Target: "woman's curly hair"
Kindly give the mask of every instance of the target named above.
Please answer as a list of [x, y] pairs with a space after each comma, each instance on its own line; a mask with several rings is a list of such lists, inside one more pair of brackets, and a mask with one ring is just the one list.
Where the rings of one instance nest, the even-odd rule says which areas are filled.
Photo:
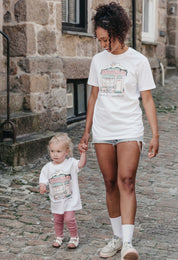
[[122, 6], [118, 3], [112, 2], [111, 3], [104, 5], [99, 5], [96, 9], [96, 13], [93, 17], [94, 23], [95, 35], [96, 37], [96, 31], [97, 27], [100, 27], [108, 31], [109, 37], [109, 47], [111, 50], [111, 38], [116, 39], [117, 37], [119, 41], [121, 44], [123, 48], [124, 46], [124, 42], [127, 34], [131, 25], [130, 19], [129, 18], [126, 12]]

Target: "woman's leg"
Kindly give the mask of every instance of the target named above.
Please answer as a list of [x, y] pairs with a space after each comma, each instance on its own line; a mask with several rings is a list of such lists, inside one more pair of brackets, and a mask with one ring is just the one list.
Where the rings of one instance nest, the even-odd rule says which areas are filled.
[[140, 150], [137, 141], [128, 141], [130, 142], [125, 142], [117, 144], [117, 148], [118, 170], [118, 185], [120, 192], [120, 204], [122, 220], [123, 244], [121, 252], [121, 260], [127, 259], [131, 259], [138, 260], [138, 253], [132, 245], [132, 240], [134, 229], [134, 225], [136, 210], [136, 202], [135, 185], [136, 173], [139, 161], [140, 154]]
[[104, 179], [106, 190], [106, 198], [108, 210], [110, 218], [115, 218], [120, 216], [121, 215], [120, 208], [120, 197], [119, 190], [117, 184], [117, 154], [116, 147], [111, 144], [96, 143], [95, 146], [96, 153], [98, 162]]
[[135, 183], [136, 173], [139, 161], [140, 154], [140, 150], [137, 141], [128, 141], [130, 142], [125, 142], [117, 144], [117, 149], [118, 171], [118, 185], [120, 192], [120, 204], [122, 219], [122, 224], [134, 224], [136, 211], [136, 204]]
[[117, 155], [116, 147], [115, 147], [111, 144], [95, 144], [95, 148], [99, 165], [104, 179], [106, 190], [106, 198], [108, 210], [113, 231], [114, 235], [114, 237], [100, 252], [100, 256], [105, 258], [106, 257], [110, 257], [114, 255], [120, 250], [121, 250], [122, 244], [122, 230], [121, 223], [120, 200], [120, 196], [118, 187], [117, 182]]

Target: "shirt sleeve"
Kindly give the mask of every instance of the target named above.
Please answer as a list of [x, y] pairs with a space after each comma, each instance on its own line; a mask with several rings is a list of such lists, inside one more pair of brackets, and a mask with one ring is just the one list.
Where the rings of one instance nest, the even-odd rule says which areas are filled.
[[43, 183], [47, 185], [49, 184], [48, 177], [48, 169], [46, 168], [48, 168], [46, 164], [42, 169], [40, 175], [39, 179], [39, 183]]
[[68, 161], [70, 164], [70, 168], [71, 166], [72, 171], [77, 173], [81, 170], [78, 166], [79, 162], [79, 160], [74, 158], [75, 157], [71, 157], [67, 160], [70, 160]]
[[153, 77], [151, 69], [150, 64], [147, 58], [145, 56], [145, 59], [140, 64], [138, 70], [138, 87], [139, 91], [143, 91], [152, 89], [156, 88]]
[[79, 161], [80, 160], [78, 160], [74, 158], [74, 159], [73, 163], [74, 167], [75, 168], [77, 173], [82, 169], [78, 167]]
[[91, 63], [90, 68], [88, 80], [88, 85], [95, 86], [99, 86], [98, 78], [97, 73], [95, 61], [95, 56], [94, 56]]

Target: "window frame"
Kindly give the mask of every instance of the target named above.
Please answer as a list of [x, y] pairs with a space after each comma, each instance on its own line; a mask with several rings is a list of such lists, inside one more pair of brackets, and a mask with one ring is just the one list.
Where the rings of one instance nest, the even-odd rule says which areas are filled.
[[82, 32], [86, 32], [87, 30], [87, 0], [79, 0], [80, 2], [79, 19], [79, 24], [75, 24], [66, 22], [62, 22], [62, 30], [63, 32], [68, 31]]
[[[73, 83], [73, 101], [74, 115], [70, 117], [67, 117], [67, 124], [69, 124], [75, 122], [80, 121], [86, 118], [87, 108], [87, 79], [68, 79], [67, 81], [67, 85], [69, 83]], [[78, 108], [78, 85], [79, 85], [82, 84], [84, 85], [84, 106], [85, 112], [81, 113], [79, 113]], [[66, 94], [67, 96], [67, 93]]]
[[157, 25], [157, 15], [156, 11], [157, 7], [157, 1], [155, 0], [148, 0], [149, 7], [148, 18], [148, 32], [144, 32], [143, 30], [144, 20], [144, 1], [146, 0], [142, 0], [142, 42], [152, 43], [156, 43], [157, 39], [157, 33], [156, 35]]

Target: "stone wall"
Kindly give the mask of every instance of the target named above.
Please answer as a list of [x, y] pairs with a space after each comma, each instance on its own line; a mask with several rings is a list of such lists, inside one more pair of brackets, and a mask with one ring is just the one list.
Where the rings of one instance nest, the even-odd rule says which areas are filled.
[[167, 52], [168, 64], [170, 66], [174, 66], [178, 67], [178, 1], [176, 0], [170, 0], [172, 1], [168, 1], [167, 8], [167, 33], [168, 39], [166, 51]]
[[157, 39], [155, 43], [151, 44], [149, 44], [141, 43], [140, 49], [142, 53], [148, 57], [152, 68], [154, 78], [156, 82], [159, 81], [160, 77], [160, 63], [161, 61], [165, 68], [167, 66], [166, 51], [166, 46], [167, 36], [166, 38], [167, 30], [166, 24], [167, 14], [167, 1], [163, 0], [164, 1], [161, 0], [157, 2], [157, 18], [156, 16], [157, 24], [156, 37]]
[[41, 113], [45, 112], [50, 121], [49, 128], [54, 130], [66, 125], [66, 83], [63, 72], [63, 62], [60, 56], [60, 50], [58, 46], [58, 41], [61, 34], [61, 21], [57, 18], [61, 16], [61, 1], [55, 0], [51, 1], [43, 0], [13, 0], [15, 1], [3, 0], [3, 6], [4, 16], [3, 31], [9, 36], [11, 44], [10, 46], [11, 64], [11, 75], [10, 79], [12, 92], [22, 92], [24, 95], [23, 106], [23, 110]]

